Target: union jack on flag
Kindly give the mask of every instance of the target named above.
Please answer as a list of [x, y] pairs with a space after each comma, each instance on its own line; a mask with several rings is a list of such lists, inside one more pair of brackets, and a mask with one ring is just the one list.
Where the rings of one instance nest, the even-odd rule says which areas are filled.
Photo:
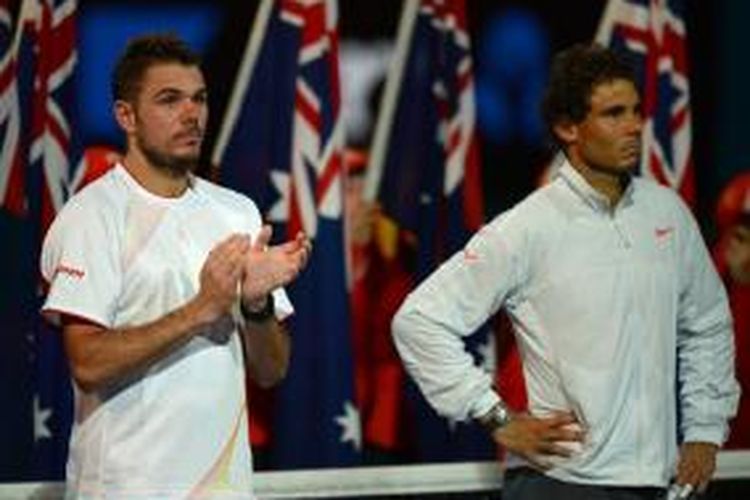
[[76, 62], [74, 17], [76, 0], [23, 0], [18, 8], [17, 21], [13, 24], [10, 1], [4, 0], [0, 5], [0, 28], [8, 41], [0, 63], [0, 128], [2, 135], [2, 155], [0, 159], [0, 204], [12, 213], [19, 215], [27, 214], [33, 203], [40, 203], [39, 213], [33, 215], [41, 217], [41, 231], [45, 230], [68, 196], [67, 187], [74, 149], [70, 123], [73, 115], [72, 76]]
[[378, 192], [386, 214], [397, 222], [400, 228], [419, 233], [426, 223], [430, 227], [428, 241], [436, 237], [438, 245], [428, 244], [420, 238], [420, 246], [435, 254], [427, 259], [427, 267], [418, 274], [420, 279], [433, 270], [436, 263], [460, 248], [471, 231], [478, 229], [483, 217], [479, 176], [479, 151], [475, 130], [474, 80], [466, 11], [464, 0], [410, 0], [405, 3], [400, 36], [404, 36], [403, 51], [394, 56], [404, 64], [390, 75], [374, 141], [373, 152], [368, 170], [367, 197], [374, 197]]
[[596, 41], [628, 55], [635, 64], [635, 70], [640, 82], [644, 123], [641, 168], [643, 175], [651, 178], [678, 191], [689, 205], [695, 205], [695, 186], [691, 139], [691, 115], [686, 44], [686, 30], [684, 18], [686, 0], [609, 0], [601, 20], [596, 37]]
[[[27, 271], [22, 280], [13, 284], [13, 293], [24, 297], [22, 317], [2, 339], [9, 343], [22, 339], [30, 348], [31, 396], [23, 403], [32, 407], [33, 427], [30, 478], [61, 479], [63, 475], [71, 413], [69, 378], [58, 332], [51, 332], [38, 313], [40, 302], [37, 263], [43, 235], [68, 195], [68, 183], [73, 156], [78, 152], [72, 132], [73, 100], [73, 70], [76, 63], [75, 36], [74, 35], [76, 0], [0, 0], [0, 182], [0, 205], [6, 214], [24, 221], [23, 233], [10, 236], [14, 244], [29, 245], [23, 262], [13, 264]], [[20, 401], [4, 407], [21, 406]]]
[[[375, 134], [373, 151], [367, 174], [367, 196], [377, 195], [383, 214], [398, 229], [388, 251], [407, 268], [416, 284], [435, 270], [441, 262], [462, 248], [471, 234], [479, 228], [483, 217], [479, 164], [479, 152], [475, 129], [474, 76], [465, 0], [406, 0], [404, 6], [394, 62], [387, 83]], [[410, 382], [406, 389], [409, 411], [416, 421], [411, 434], [417, 459], [426, 461], [475, 460], [493, 457], [494, 450], [480, 429], [470, 425], [457, 425], [438, 416]], [[467, 340], [467, 349], [477, 362], [488, 368], [494, 363], [494, 344], [485, 327]]]
[[[26, 36], [32, 31], [33, 25], [30, 19], [26, 19], [24, 5], [19, 8], [19, 14], [14, 22], [12, 0], [1, 0], [0, 9], [0, 84], [0, 206], [16, 216], [22, 216], [26, 211], [25, 155], [23, 151], [21, 128], [22, 117], [18, 81], [19, 53], [22, 37]], [[23, 111], [28, 111], [27, 106]]]
[[337, 11], [335, 0], [264, 0], [260, 5], [213, 157], [221, 183], [251, 196], [274, 227], [277, 239], [291, 238], [301, 229], [314, 240], [314, 249], [307, 268], [288, 289], [296, 311], [290, 322], [293, 349], [288, 375], [276, 394], [276, 410], [273, 419], [273, 465], [286, 468], [343, 465], [355, 462], [362, 443], [358, 411], [353, 402], [353, 385], [343, 217], [342, 129], [338, 63]]

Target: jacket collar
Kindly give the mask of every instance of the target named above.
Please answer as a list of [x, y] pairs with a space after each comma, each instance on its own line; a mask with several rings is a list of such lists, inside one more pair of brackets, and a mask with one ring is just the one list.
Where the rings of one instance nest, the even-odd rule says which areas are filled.
[[612, 207], [608, 198], [591, 186], [585, 178], [565, 159], [560, 168], [557, 175], [564, 180], [569, 187], [588, 205], [593, 209], [599, 212], [612, 213], [631, 204], [633, 196], [634, 182], [630, 179], [617, 206]]

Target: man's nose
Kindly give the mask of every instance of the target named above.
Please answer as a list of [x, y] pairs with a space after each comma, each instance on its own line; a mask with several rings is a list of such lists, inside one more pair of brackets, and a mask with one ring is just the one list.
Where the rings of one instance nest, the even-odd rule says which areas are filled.
[[205, 109], [205, 103], [196, 101], [196, 100], [188, 98], [183, 101], [181, 107], [181, 117], [185, 120], [198, 120]]
[[630, 118], [629, 123], [629, 127], [628, 131], [634, 135], [640, 135], [643, 129], [643, 118], [640, 112], [634, 112]]

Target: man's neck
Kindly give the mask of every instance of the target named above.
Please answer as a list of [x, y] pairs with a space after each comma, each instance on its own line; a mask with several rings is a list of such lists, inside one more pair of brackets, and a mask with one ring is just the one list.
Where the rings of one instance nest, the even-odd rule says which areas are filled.
[[183, 194], [190, 184], [190, 179], [188, 174], [180, 175], [159, 167], [152, 165], [143, 155], [136, 151], [130, 150], [125, 156], [122, 161], [123, 165], [138, 183], [145, 189], [155, 195], [167, 198], [177, 198]]
[[580, 161], [575, 161], [571, 159], [569, 163], [576, 169], [592, 188], [602, 195], [609, 201], [609, 205], [612, 210], [617, 206], [624, 193], [628, 179], [627, 174], [621, 173], [616, 173], [596, 168]]

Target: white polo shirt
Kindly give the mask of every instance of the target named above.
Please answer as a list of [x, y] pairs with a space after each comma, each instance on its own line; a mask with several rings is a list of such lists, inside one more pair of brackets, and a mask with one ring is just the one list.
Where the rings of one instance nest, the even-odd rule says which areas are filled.
[[[558, 458], [548, 474], [559, 479], [578, 483], [647, 486], [666, 486], [676, 462], [677, 396], [682, 413], [681, 426], [686, 440], [722, 443], [727, 435], [727, 421], [735, 412], [739, 392], [734, 376], [731, 319], [726, 296], [692, 216], [673, 191], [641, 178], [634, 178], [615, 210], [567, 162], [558, 177], [479, 231], [462, 252], [457, 253], [414, 291], [399, 310], [393, 325], [396, 344], [406, 366], [438, 413], [460, 420], [485, 414], [499, 399], [491, 386], [493, 377], [474, 366], [461, 341], [503, 306], [513, 321], [522, 358], [531, 414], [542, 416], [554, 411], [574, 411], [586, 430], [586, 442], [572, 458]], [[678, 357], [680, 394], [675, 394]]]
[[[242, 344], [233, 321], [226, 318], [152, 366], [147, 371], [100, 392], [86, 394], [75, 387], [75, 413], [67, 471], [67, 495], [79, 498], [252, 498], [252, 461], [247, 432], [247, 408]], [[43, 311], [47, 314], [62, 313], [86, 319], [111, 329], [142, 325], [157, 319], [190, 301], [199, 291], [199, 273], [210, 249], [236, 231], [255, 237], [262, 224], [255, 204], [248, 198], [195, 177], [190, 188], [179, 198], [162, 198], [149, 193], [133, 179], [123, 166], [119, 165], [66, 203], [48, 232], [41, 257], [42, 272], [50, 287]], [[289, 315], [293, 310], [283, 290], [275, 291], [277, 317]]]

